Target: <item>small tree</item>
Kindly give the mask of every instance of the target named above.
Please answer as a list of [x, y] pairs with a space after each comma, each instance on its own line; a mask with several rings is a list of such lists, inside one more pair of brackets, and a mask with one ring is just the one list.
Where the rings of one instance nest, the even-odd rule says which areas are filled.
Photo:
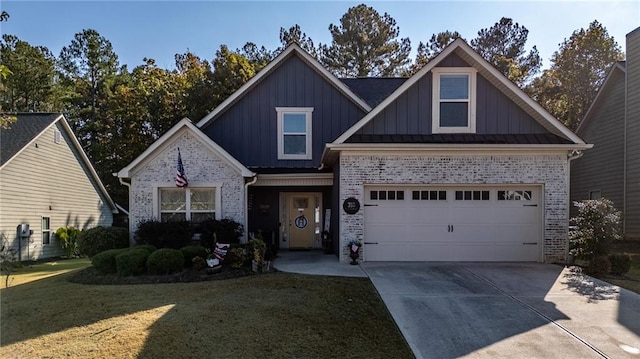
[[71, 226], [61, 227], [57, 229], [55, 234], [64, 252], [65, 256], [70, 258], [78, 255], [80, 253], [78, 251], [77, 238], [81, 231]]
[[[17, 260], [16, 256], [17, 252], [14, 248], [10, 248], [6, 239], [2, 242], [2, 246], [0, 249], [0, 270], [1, 274], [5, 276], [5, 287], [8, 287], [11, 278], [11, 274], [21, 265]], [[0, 234], [4, 239], [4, 234]]]
[[614, 241], [621, 239], [621, 230], [620, 226], [621, 214], [613, 205], [613, 201], [603, 198], [598, 200], [587, 200], [580, 202], [574, 202], [574, 206], [578, 207], [578, 216], [571, 219], [576, 227], [569, 232], [569, 236], [572, 247], [571, 254], [578, 258], [587, 260], [590, 262], [599, 257], [607, 256]]

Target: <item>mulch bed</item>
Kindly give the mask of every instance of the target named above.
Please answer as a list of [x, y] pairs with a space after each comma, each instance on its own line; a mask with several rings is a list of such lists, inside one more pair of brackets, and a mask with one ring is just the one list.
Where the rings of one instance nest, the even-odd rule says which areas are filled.
[[81, 284], [106, 285], [139, 284], [178, 283], [197, 282], [217, 280], [224, 280], [254, 275], [250, 267], [246, 267], [235, 269], [228, 266], [223, 266], [219, 272], [213, 273], [201, 270], [186, 269], [178, 273], [167, 275], [151, 275], [129, 276], [125, 277], [117, 274], [101, 274], [92, 266], [86, 268], [76, 272], [69, 276], [68, 281]]

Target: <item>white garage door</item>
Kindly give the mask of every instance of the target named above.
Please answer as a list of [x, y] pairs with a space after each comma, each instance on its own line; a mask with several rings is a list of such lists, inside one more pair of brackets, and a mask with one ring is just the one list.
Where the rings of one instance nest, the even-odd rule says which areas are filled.
[[382, 187], [366, 186], [364, 204], [365, 227], [364, 259], [368, 261], [540, 261], [542, 245], [541, 236], [541, 207], [539, 187], [496, 187], [492, 186], [462, 187]]

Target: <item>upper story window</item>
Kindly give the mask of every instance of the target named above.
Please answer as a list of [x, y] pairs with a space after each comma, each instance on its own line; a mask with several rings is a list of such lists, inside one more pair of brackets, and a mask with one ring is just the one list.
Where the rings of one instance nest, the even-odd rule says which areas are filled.
[[278, 159], [312, 159], [312, 116], [313, 108], [277, 107], [278, 149]]
[[441, 67], [432, 68], [433, 78], [432, 133], [475, 133], [476, 127], [475, 111], [476, 107], [476, 70], [472, 68]]

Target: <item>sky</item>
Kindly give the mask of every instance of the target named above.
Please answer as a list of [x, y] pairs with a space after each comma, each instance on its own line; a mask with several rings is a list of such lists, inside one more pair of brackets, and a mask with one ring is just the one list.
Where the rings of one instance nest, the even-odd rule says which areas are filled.
[[[130, 69], [142, 64], [145, 57], [155, 59], [158, 66], [169, 69], [175, 68], [174, 54], [190, 51], [201, 58], [211, 61], [220, 45], [225, 44], [231, 49], [239, 48], [249, 41], [274, 51], [279, 45], [279, 31], [281, 27], [288, 28], [296, 24], [316, 43], [330, 44], [329, 24], [337, 24], [349, 8], [363, 3], [343, 1], [215, 1], [53, 1], [1, 0], [0, 9], [9, 12], [9, 21], [0, 23], [1, 34], [12, 34], [34, 46], [45, 46], [57, 56], [63, 47], [69, 45], [75, 34], [85, 29], [94, 29], [111, 42], [121, 64], [127, 64]], [[587, 28], [592, 21], [598, 20], [625, 51], [625, 35], [640, 26], [640, 1], [562, 1], [424, 1], [369, 1], [364, 3], [381, 13], [387, 13], [396, 20], [402, 38], [409, 37], [412, 45], [412, 60], [419, 42], [427, 42], [433, 34], [444, 31], [457, 31], [468, 41], [476, 37], [479, 30], [491, 27], [504, 16], [529, 29], [527, 51], [536, 45], [546, 69], [550, 64], [550, 58], [564, 40], [569, 38], [574, 31]]]

